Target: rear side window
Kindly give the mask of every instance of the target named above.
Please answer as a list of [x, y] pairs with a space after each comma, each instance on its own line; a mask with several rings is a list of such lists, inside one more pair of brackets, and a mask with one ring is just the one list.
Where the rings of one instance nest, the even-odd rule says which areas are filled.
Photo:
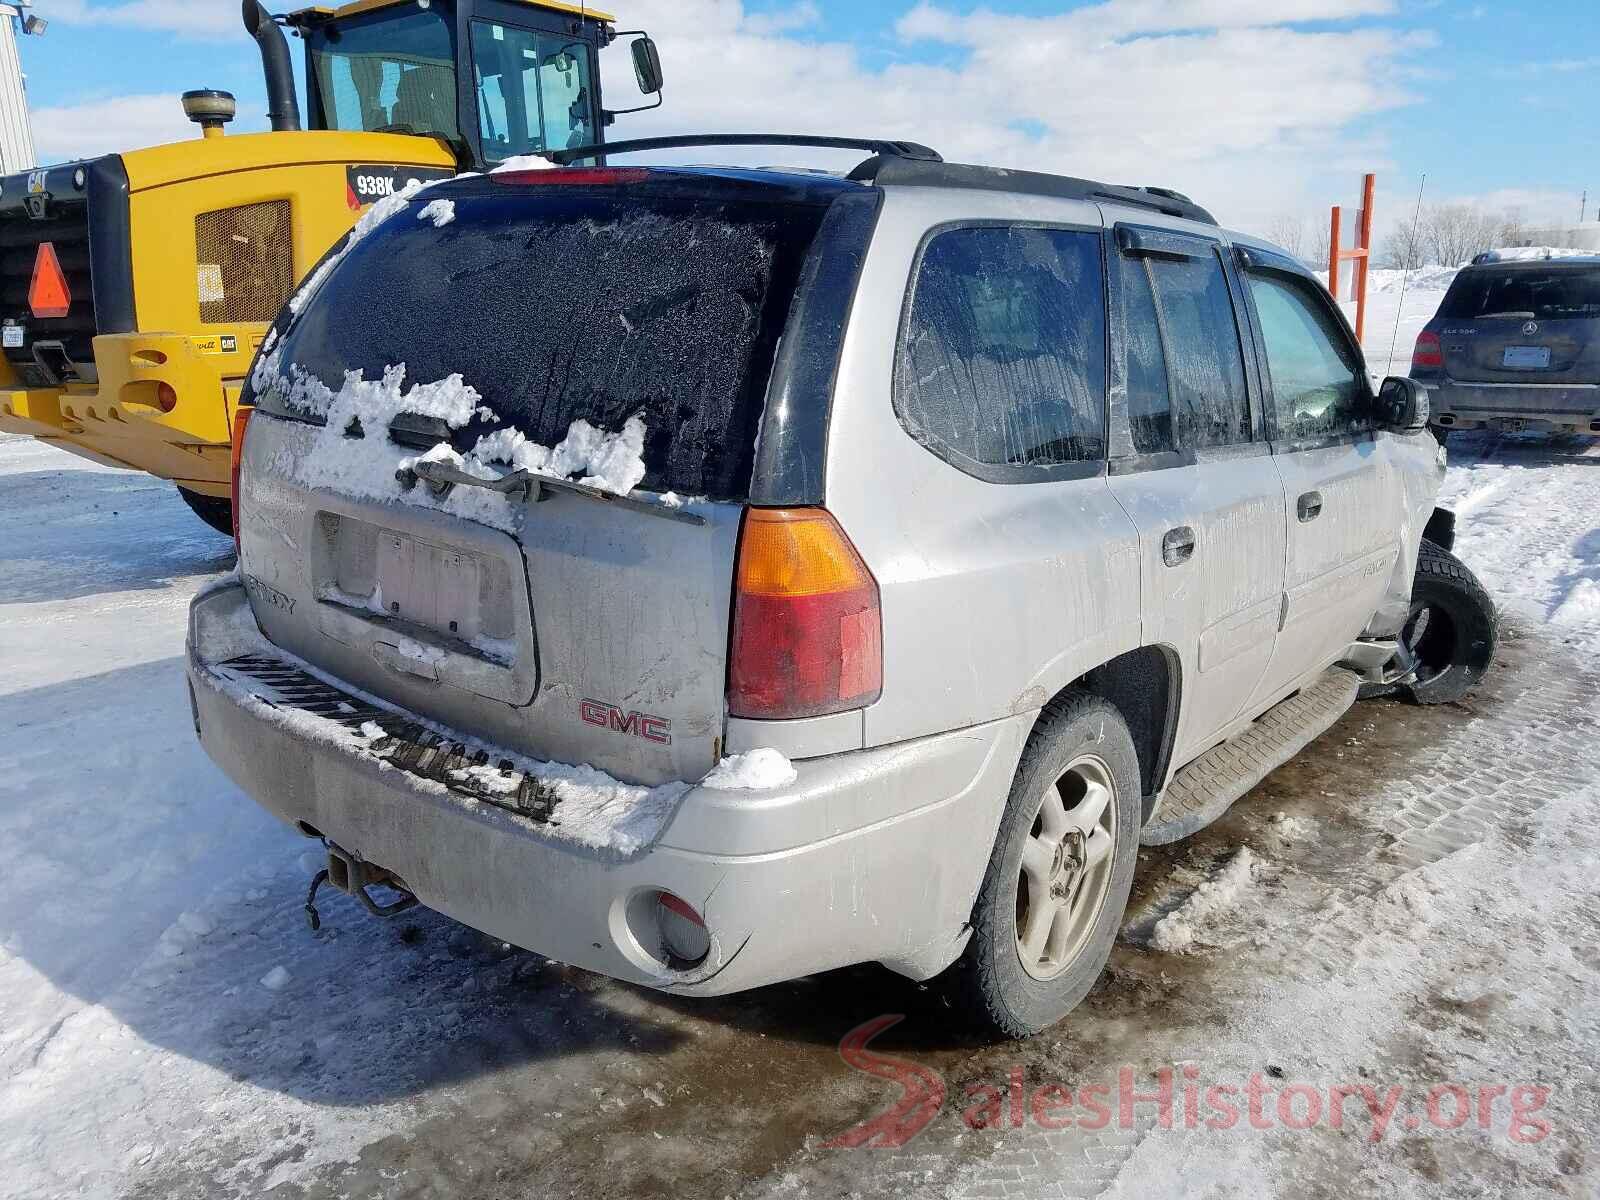
[[[536, 444], [554, 446], [578, 418], [615, 432], [636, 414], [646, 423], [644, 488], [724, 499], [747, 498], [770, 369], [800, 268], [826, 207], [827, 193], [817, 202], [700, 194], [658, 183], [615, 188], [552, 186], [512, 188], [487, 183], [449, 188], [453, 215], [443, 227], [418, 217], [428, 192], [351, 249], [289, 331], [280, 354], [284, 368], [306, 371], [337, 392], [349, 370], [376, 380], [389, 367], [404, 363], [407, 383], [432, 383], [458, 372], [494, 414], [487, 426], [511, 425]], [[487, 431], [475, 425], [457, 432], [463, 450]]]
[[899, 418], [914, 437], [958, 467], [1042, 467], [1101, 460], [1105, 447], [1106, 334], [1101, 241], [1096, 233], [1031, 227], [982, 226], [947, 230], [929, 240], [918, 266], [896, 364], [894, 398]]
[[1501, 319], [1522, 320], [1590, 319], [1600, 317], [1600, 270], [1576, 268], [1541, 269], [1521, 268], [1504, 270], [1468, 270], [1459, 275], [1445, 296], [1439, 316], [1454, 320]]
[[1150, 258], [1148, 264], [1161, 314], [1178, 447], [1195, 449], [1249, 442], [1252, 436], [1249, 405], [1238, 326], [1222, 264], [1213, 251], [1202, 257]]
[[1310, 285], [1275, 275], [1250, 274], [1248, 280], [1262, 330], [1279, 436], [1291, 439], [1342, 435], [1372, 429], [1374, 414], [1364, 370], [1332, 316], [1310, 292]]

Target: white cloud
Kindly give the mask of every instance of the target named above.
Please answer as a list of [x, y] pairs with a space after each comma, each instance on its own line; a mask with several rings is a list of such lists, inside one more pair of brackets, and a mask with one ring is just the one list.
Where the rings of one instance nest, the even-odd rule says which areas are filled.
[[[727, 129], [875, 135], [923, 141], [955, 159], [1178, 187], [1238, 224], [1290, 208], [1319, 207], [1333, 180], [1389, 166], [1386, 145], [1352, 134], [1354, 124], [1412, 100], [1397, 82], [1409, 57], [1432, 44], [1429, 35], [1377, 26], [1316, 24], [1390, 13], [1393, 0], [1112, 0], [1052, 17], [1028, 17], [983, 10], [970, 14], [922, 3], [904, 10], [894, 29], [899, 40], [941, 42], [949, 51], [935, 64], [870, 65], [846, 42], [784, 37], [733, 0], [631, 0], [628, 20], [650, 29], [661, 45], [667, 79], [666, 104], [653, 113], [622, 119], [612, 137]], [[623, 107], [634, 93], [625, 55], [607, 55], [609, 102]], [[769, 151], [753, 157], [766, 162], [797, 161], [795, 152]], [[697, 155], [729, 162], [738, 156], [720, 149]]]
[[198, 132], [183, 114], [179, 93], [129, 95], [112, 99], [95, 99], [72, 105], [36, 109], [32, 115], [34, 137], [39, 160], [45, 163], [92, 156], [192, 138]]
[[48, 19], [65, 23], [124, 26], [203, 38], [244, 37], [240, 6], [227, 0], [125, 0], [119, 3], [91, 3], [87, 0], [51, 0], [47, 10], [41, 11]]
[[820, 8], [811, 0], [800, 0], [800, 2], [787, 7], [754, 14], [745, 15], [742, 28], [749, 34], [780, 34], [813, 27], [821, 20]]

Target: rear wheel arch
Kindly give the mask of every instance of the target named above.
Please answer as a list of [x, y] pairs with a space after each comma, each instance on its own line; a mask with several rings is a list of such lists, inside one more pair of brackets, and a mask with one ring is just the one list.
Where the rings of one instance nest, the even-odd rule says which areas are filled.
[[1154, 806], [1155, 797], [1168, 770], [1175, 737], [1181, 688], [1181, 666], [1175, 650], [1163, 645], [1145, 645], [1119, 655], [1091, 669], [1062, 688], [1044, 708], [1072, 691], [1101, 697], [1118, 710], [1134, 741], [1140, 773], [1142, 819], [1148, 820]]

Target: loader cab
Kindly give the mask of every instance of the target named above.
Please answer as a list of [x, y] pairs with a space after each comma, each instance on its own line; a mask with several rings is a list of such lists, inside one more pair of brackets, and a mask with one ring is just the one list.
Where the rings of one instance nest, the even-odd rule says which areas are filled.
[[[360, 0], [337, 9], [317, 8], [295, 13], [285, 21], [306, 41], [308, 125], [313, 129], [398, 133], [437, 138], [449, 143], [463, 167], [490, 167], [516, 156], [597, 143], [609, 116], [601, 106], [597, 55], [616, 38], [610, 14], [550, 0]], [[660, 82], [640, 73], [641, 88]]]

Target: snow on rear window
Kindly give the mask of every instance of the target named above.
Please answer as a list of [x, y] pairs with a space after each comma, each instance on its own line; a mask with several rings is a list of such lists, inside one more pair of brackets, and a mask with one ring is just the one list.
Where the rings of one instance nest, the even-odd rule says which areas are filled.
[[499, 427], [540, 446], [555, 446], [580, 422], [619, 431], [636, 418], [646, 431], [644, 488], [731, 499], [746, 497], [771, 361], [801, 261], [820, 220], [821, 207], [759, 200], [570, 188], [514, 191], [485, 182], [478, 190], [454, 193], [451, 222], [396, 221], [350, 248], [281, 342], [278, 361], [338, 392], [348, 371], [378, 380], [392, 364], [405, 363], [411, 380], [443, 380], [458, 374], [472, 383], [485, 414], [456, 435], [462, 453]]

